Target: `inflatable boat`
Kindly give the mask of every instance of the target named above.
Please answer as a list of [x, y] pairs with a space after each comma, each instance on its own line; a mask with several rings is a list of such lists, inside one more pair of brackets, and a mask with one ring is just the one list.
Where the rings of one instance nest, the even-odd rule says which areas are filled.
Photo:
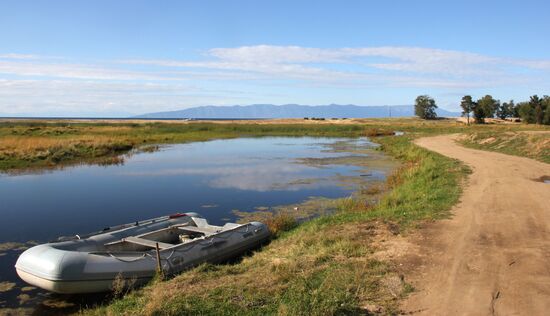
[[165, 275], [174, 274], [205, 262], [215, 263], [235, 257], [260, 245], [269, 237], [269, 231], [264, 224], [257, 222], [242, 224], [227, 223], [223, 226], [210, 225], [206, 220], [195, 213], [178, 213], [173, 215], [106, 228], [102, 231], [84, 236], [62, 237], [58, 241], [32, 247], [21, 254], [15, 265], [18, 274], [26, 283], [54, 292], [68, 294], [102, 292], [112, 290], [115, 279], [131, 282], [137, 285], [143, 284], [150, 280], [160, 267]]

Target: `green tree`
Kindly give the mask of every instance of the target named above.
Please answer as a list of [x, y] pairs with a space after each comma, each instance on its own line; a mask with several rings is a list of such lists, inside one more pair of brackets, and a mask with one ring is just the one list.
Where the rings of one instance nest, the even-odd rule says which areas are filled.
[[512, 104], [512, 117], [520, 118], [518, 117], [520, 117], [519, 110], [519, 104]]
[[471, 96], [469, 95], [467, 95], [463, 97], [460, 104], [463, 110], [462, 113], [463, 117], [465, 114], [467, 118], [467, 123], [469, 126], [470, 122], [470, 114], [473, 110], [473, 103], [474, 103]]
[[509, 102], [505, 102], [498, 106], [496, 113], [497, 117], [502, 118], [500, 119], [505, 119], [508, 117], [513, 117], [514, 115], [515, 107], [514, 102], [515, 101], [511, 100]]
[[510, 100], [508, 103], [504, 103], [506, 104], [507, 112], [510, 118], [511, 117], [517, 117], [519, 116], [517, 112], [517, 108], [514, 102], [514, 100]]
[[478, 102], [473, 102], [472, 105], [472, 110], [474, 119], [477, 124], [481, 124], [484, 123], [485, 114], [482, 108], [480, 107]]
[[497, 109], [500, 105], [500, 101], [496, 100], [490, 95], [485, 95], [485, 96], [478, 100], [477, 102], [483, 113], [484, 118], [493, 118]]
[[522, 120], [525, 123], [532, 124], [536, 122], [535, 116], [534, 109], [530, 103], [531, 102], [522, 102], [517, 105], [517, 107], [519, 116]]
[[550, 96], [546, 95], [545, 95], [541, 101], [543, 106], [544, 112], [543, 122], [542, 123], [546, 125], [550, 125]]
[[537, 124], [543, 124], [544, 114], [543, 100], [538, 97], [537, 95], [534, 95], [530, 97], [530, 99], [529, 103], [534, 112], [534, 117], [536, 125]]
[[423, 119], [433, 119], [437, 118], [437, 113], [436, 115], [435, 109], [437, 109], [437, 104], [436, 106], [435, 100], [427, 95], [421, 95], [416, 98], [415, 103], [415, 115]]

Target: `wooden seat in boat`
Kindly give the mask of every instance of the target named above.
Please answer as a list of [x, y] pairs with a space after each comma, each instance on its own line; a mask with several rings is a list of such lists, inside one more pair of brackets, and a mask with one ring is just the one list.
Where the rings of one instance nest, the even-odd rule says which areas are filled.
[[180, 226], [177, 228], [183, 231], [192, 232], [201, 233], [207, 236], [210, 235], [217, 233], [221, 230], [219, 229], [202, 227], [190, 226]]

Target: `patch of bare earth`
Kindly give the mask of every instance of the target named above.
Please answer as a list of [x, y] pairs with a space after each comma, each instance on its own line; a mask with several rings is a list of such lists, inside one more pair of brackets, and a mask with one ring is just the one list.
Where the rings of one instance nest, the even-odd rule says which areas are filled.
[[497, 153], [465, 148], [455, 142], [456, 134], [418, 139], [416, 144], [449, 157], [461, 160], [473, 169], [460, 202], [453, 209], [453, 218], [428, 224], [411, 238], [410, 253], [402, 257], [403, 262], [411, 264], [406, 277], [416, 290], [402, 305], [403, 312], [409, 314], [436, 315], [547, 315], [550, 307], [550, 185], [532, 180], [550, 174], [550, 165], [529, 159]]

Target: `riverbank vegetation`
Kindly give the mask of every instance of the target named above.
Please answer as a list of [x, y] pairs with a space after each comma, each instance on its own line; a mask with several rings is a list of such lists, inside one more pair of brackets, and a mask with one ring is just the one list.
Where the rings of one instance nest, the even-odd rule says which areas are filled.
[[[256, 121], [236, 123], [232, 122], [194, 122], [190, 123], [176, 122], [124, 122], [46, 121], [0, 121], [0, 171], [13, 171], [34, 168], [51, 168], [80, 163], [113, 164], [123, 162], [121, 155], [136, 150], [153, 150], [158, 147], [152, 145], [189, 142], [225, 138], [269, 136], [322, 136], [349, 137], [390, 135], [396, 130], [407, 132], [443, 133], [467, 131], [464, 125], [452, 119], [427, 121], [415, 119], [353, 119], [334, 122], [330, 120], [305, 124], [303, 120], [287, 120], [283, 123], [270, 123], [270, 121]], [[478, 126], [468, 131], [487, 130], [501, 130], [542, 129], [537, 127], [520, 124], [512, 126]]]
[[253, 136], [360, 136], [364, 129], [359, 126], [353, 125], [260, 124], [169, 123], [101, 123], [25, 121], [21, 122], [0, 122], [0, 170], [6, 171], [25, 168], [53, 167], [67, 164], [83, 162], [105, 164], [121, 162], [118, 155], [152, 144], [181, 143], [214, 139]]
[[203, 265], [167, 281], [157, 281], [107, 305], [84, 311], [83, 314], [143, 314], [246, 315], [269, 314], [294, 315], [324, 315], [354, 313], [376, 313], [393, 314], [398, 312], [398, 301], [412, 289], [391, 262], [377, 258], [376, 253], [380, 250], [374, 241], [384, 234], [398, 234], [409, 229], [419, 222], [445, 217], [460, 195], [460, 183], [468, 170], [458, 162], [419, 148], [412, 143], [413, 135], [395, 137], [389, 136], [377, 138], [384, 151], [401, 160], [405, 163], [389, 177], [383, 191], [387, 192], [377, 204], [368, 203], [363, 199], [343, 199], [336, 214], [317, 218], [284, 232], [280, 232], [278, 237], [260, 251], [244, 258], [241, 262], [222, 265]]

